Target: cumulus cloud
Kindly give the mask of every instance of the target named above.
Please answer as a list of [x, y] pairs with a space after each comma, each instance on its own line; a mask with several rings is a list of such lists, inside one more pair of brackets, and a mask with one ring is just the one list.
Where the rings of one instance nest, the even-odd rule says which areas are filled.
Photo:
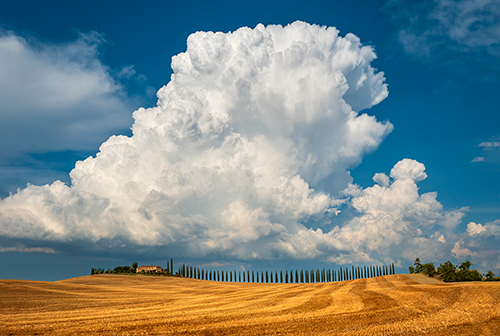
[[[463, 209], [448, 211], [443, 210], [443, 206], [437, 199], [437, 193], [433, 192], [419, 194], [417, 183], [426, 178], [425, 167], [422, 163], [409, 159], [403, 159], [393, 167], [390, 174], [391, 181], [387, 175], [379, 173], [374, 175], [374, 179], [378, 184], [364, 189], [349, 187], [344, 193], [351, 195], [350, 204], [357, 212], [355, 216], [334, 235], [337, 239], [353, 249], [352, 255], [355, 263], [358, 254], [381, 260], [388, 257], [401, 255], [405, 258], [411, 260], [417, 256], [435, 259], [436, 255], [443, 256], [449, 251], [450, 247], [446, 240], [454, 238], [453, 228], [457, 226], [465, 214]], [[349, 258], [344, 258], [347, 263]]]
[[[5, 199], [0, 203], [1, 231], [3, 235], [23, 239], [66, 241], [81, 239], [92, 241], [123, 241], [138, 245], [176, 247], [185, 255], [204, 255], [218, 253], [240, 259], [271, 258], [286, 256], [300, 258], [320, 255], [317, 245], [336, 245], [331, 235], [302, 225], [310, 218], [331, 213], [341, 202], [334, 197], [351, 182], [348, 169], [358, 164], [365, 153], [374, 150], [392, 129], [392, 124], [378, 122], [374, 117], [358, 112], [379, 103], [389, 94], [382, 74], [369, 65], [376, 57], [372, 47], [362, 45], [357, 37], [351, 34], [341, 37], [336, 29], [296, 22], [286, 27], [258, 25], [255, 29], [243, 28], [231, 33], [198, 32], [188, 38], [186, 51], [172, 58], [172, 80], [157, 92], [158, 106], [134, 111], [133, 137], [113, 136], [102, 144], [97, 155], [77, 163], [71, 174], [72, 186], [57, 181], [50, 185], [38, 186], [32, 185]], [[22, 43], [14, 39], [20, 49], [25, 48]], [[109, 85], [102, 90], [109, 92]]]
[[467, 226], [467, 230], [466, 230], [470, 236], [472, 236], [480, 233], [486, 230], [481, 224], [477, 224], [473, 222], [470, 222]]
[[[51, 243], [63, 249], [65, 244], [92, 245], [109, 252], [125, 248], [195, 258], [222, 258], [239, 260], [306, 259], [312, 258], [339, 263], [412, 260], [417, 256], [428, 259], [449, 255], [458, 238], [454, 231], [465, 214], [466, 209], [444, 210], [435, 192], [419, 193], [417, 183], [427, 177], [424, 164], [406, 158], [394, 165], [389, 175], [378, 173], [373, 178], [375, 185], [364, 188], [353, 183], [348, 170], [360, 163], [365, 153], [375, 150], [393, 126], [362, 112], [384, 99], [388, 94], [383, 75], [369, 65], [375, 58], [373, 48], [362, 45], [357, 37], [351, 34], [341, 37], [336, 29], [296, 22], [285, 27], [273, 25], [239, 29], [229, 33], [197, 32], [188, 38], [187, 51], [172, 58], [173, 74], [169, 83], [158, 91], [158, 106], [134, 111], [133, 136], [113, 136], [101, 145], [97, 155], [77, 163], [71, 174], [71, 186], [58, 181], [48, 185], [31, 185], [0, 201], [0, 231], [4, 240]], [[320, 228], [310, 223], [329, 222]]]
[[110, 69], [103, 65], [98, 57], [98, 49], [103, 40], [98, 33], [81, 34], [78, 40], [64, 44], [48, 44], [26, 39], [10, 32], [0, 34], [0, 156], [6, 161], [26, 153], [39, 153], [69, 150], [87, 150], [95, 148], [110, 135], [128, 129], [132, 121], [130, 114], [133, 104], [117, 81], [113, 79]]

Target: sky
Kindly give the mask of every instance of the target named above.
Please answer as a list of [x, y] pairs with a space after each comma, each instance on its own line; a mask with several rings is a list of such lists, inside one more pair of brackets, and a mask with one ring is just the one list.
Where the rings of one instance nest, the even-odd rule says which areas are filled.
[[433, 263], [472, 261], [474, 268], [500, 274], [500, 112], [498, 101], [500, 70], [500, 4], [495, 0], [300, 1], [205, 2], [135, 1], [0, 1], [0, 279], [56, 280], [89, 274], [91, 267], [112, 268], [133, 263], [165, 265], [167, 260], [213, 269], [267, 270], [395, 263], [397, 271], [405, 273], [416, 258]]

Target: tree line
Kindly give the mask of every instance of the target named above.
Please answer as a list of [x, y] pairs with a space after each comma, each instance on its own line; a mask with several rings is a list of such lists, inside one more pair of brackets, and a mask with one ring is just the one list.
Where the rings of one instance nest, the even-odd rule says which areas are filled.
[[409, 266], [409, 273], [412, 274], [421, 273], [433, 277], [437, 276], [446, 282], [480, 281], [500, 281], [500, 277], [495, 277], [493, 272], [490, 270], [487, 274], [482, 274], [475, 269], [469, 269], [473, 264], [468, 260], [467, 260], [459, 265], [453, 265], [452, 261], [447, 261], [436, 268], [432, 262], [422, 264], [419, 258], [416, 258], [413, 266]]
[[[257, 271], [253, 270], [239, 271], [217, 270], [200, 268], [183, 264], [174, 272], [174, 260], [170, 259], [162, 273], [152, 273], [155, 275], [172, 275], [201, 280], [225, 282], [268, 283], [302, 283], [331, 282], [351, 280], [376, 277], [395, 274], [395, 266], [393, 262], [391, 265], [377, 265], [342, 267], [335, 269], [330, 269], [326, 268], [306, 270], [302, 269], [273, 271]], [[130, 266], [118, 266], [113, 269], [91, 268], [91, 275], [98, 274], [135, 274], [139, 264], [135, 262]]]
[[132, 266], [118, 266], [113, 269], [96, 268], [94, 267], [91, 268], [91, 275], [98, 274], [135, 274], [138, 267], [138, 262], [134, 262], [133, 261]]
[[325, 268], [321, 269], [302, 270], [268, 271], [239, 271], [235, 270], [231, 271], [224, 271], [200, 268], [183, 264], [176, 273], [182, 276], [194, 279], [224, 282], [268, 283], [304, 283], [327, 282], [342, 281], [374, 277], [395, 274], [394, 264], [389, 265], [340, 267], [338, 270]]

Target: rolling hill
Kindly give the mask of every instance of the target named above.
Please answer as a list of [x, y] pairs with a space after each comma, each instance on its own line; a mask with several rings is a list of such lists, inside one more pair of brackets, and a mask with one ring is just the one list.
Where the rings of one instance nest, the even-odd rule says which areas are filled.
[[484, 282], [446, 284], [420, 275], [392, 275], [375, 278], [329, 283], [297, 284], [224, 283], [173, 277], [159, 277], [96, 275], [51, 282], [12, 280], [0, 280], [0, 335], [75, 335], [88, 334], [111, 335], [151, 335], [168, 334], [207, 335], [409, 335], [500, 335], [500, 283]]

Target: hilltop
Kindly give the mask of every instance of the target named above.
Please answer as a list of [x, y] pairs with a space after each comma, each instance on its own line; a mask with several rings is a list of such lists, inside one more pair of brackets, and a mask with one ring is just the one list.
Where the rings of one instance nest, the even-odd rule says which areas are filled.
[[500, 335], [500, 282], [479, 282], [447, 284], [418, 275], [390, 275], [381, 277], [340, 282], [303, 284], [224, 283], [174, 277], [151, 277], [94, 275], [53, 282], [45, 282], [14, 280], [0, 280], [0, 334], [30, 335], [35, 334], [59, 335], [96, 334], [105, 335], [156, 334], [227, 335], [243, 334], [254, 335], [377, 335], [386, 334], [466, 335]]

